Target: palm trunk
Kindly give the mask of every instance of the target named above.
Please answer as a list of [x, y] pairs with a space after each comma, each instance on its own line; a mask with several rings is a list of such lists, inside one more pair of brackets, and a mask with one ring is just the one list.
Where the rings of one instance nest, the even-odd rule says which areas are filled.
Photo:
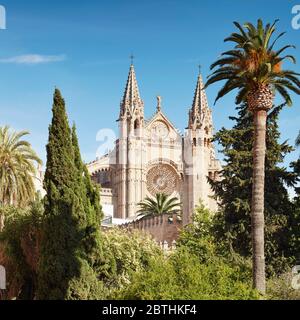
[[253, 160], [253, 178], [252, 201], [251, 209], [252, 229], [253, 264], [253, 285], [261, 294], [265, 294], [266, 290], [265, 269], [264, 239], [264, 195], [265, 173], [265, 164], [266, 142], [266, 128], [267, 110], [254, 111], [254, 128], [255, 132], [254, 137]]

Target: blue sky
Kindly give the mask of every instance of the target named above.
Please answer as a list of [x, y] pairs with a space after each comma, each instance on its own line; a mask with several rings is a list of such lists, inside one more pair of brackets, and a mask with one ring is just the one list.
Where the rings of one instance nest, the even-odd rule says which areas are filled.
[[[287, 31], [287, 35], [278, 44], [293, 43], [300, 49], [300, 30], [294, 30], [291, 25], [292, 16], [292, 7], [300, 1], [272, 0], [254, 0], [250, 1], [230, 0], [217, 1], [195, 0], [105, 0], [68, 1], [0, 0], [0, 4], [6, 7], [7, 15], [7, 29], [0, 32], [0, 125], [7, 124], [18, 130], [25, 129], [31, 132], [30, 141], [41, 157], [45, 160], [45, 147], [51, 115], [52, 96], [55, 85], [60, 88], [65, 98], [70, 121], [76, 121], [83, 158], [87, 161], [92, 161], [101, 142], [95, 140], [98, 130], [105, 128], [117, 129], [116, 119], [119, 113], [119, 106], [124, 90], [130, 63], [129, 56], [133, 52], [135, 56], [135, 66], [141, 94], [145, 104], [146, 117], [150, 117], [155, 110], [156, 95], [160, 94], [163, 98], [163, 109], [175, 125], [182, 130], [186, 127], [188, 119], [188, 109], [192, 103], [199, 63], [201, 63], [204, 78], [209, 74], [209, 66], [217, 58], [219, 54], [229, 48], [230, 44], [224, 44], [223, 39], [235, 30], [232, 21], [244, 22], [249, 21], [255, 22], [260, 17], [267, 22], [279, 18], [278, 31]], [[235, 114], [234, 94], [222, 99], [214, 108], [213, 103], [219, 85], [215, 85], [207, 89], [208, 98], [213, 111], [215, 129], [233, 126], [227, 117]], [[294, 96], [294, 107], [285, 109], [281, 114], [280, 127], [282, 134], [282, 140], [289, 140], [292, 145], [300, 129], [300, 98]], [[287, 158], [287, 162], [297, 158], [300, 151], [298, 150]], [[286, 67], [300, 70], [300, 63], [294, 67], [287, 63]], [[293, 52], [300, 62], [299, 49]]]

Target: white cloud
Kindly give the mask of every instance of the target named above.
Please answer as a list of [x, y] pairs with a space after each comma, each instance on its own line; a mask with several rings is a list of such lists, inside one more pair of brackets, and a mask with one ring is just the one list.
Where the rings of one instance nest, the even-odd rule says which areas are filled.
[[33, 65], [47, 63], [56, 62], [60, 62], [66, 60], [66, 56], [64, 55], [44, 55], [34, 54], [31, 54], [27, 55], [22, 55], [8, 58], [0, 59], [0, 63], [7, 63], [22, 64]]

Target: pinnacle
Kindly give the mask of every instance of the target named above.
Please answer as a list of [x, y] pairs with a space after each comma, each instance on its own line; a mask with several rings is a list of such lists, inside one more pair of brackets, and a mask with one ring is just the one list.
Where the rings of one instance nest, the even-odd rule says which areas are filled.
[[192, 109], [192, 110], [194, 114], [200, 111], [200, 112], [205, 108], [207, 107], [207, 100], [205, 91], [203, 90], [204, 86], [203, 80], [201, 74], [199, 74], [196, 88], [193, 102]]
[[209, 108], [208, 107], [207, 99], [205, 91], [203, 90], [204, 86], [204, 85], [201, 73], [199, 73], [193, 102], [192, 107], [189, 114], [189, 128], [200, 128], [201, 126], [201, 115], [205, 109]]
[[142, 103], [137, 82], [135, 73], [134, 66], [135, 65], [131, 64], [128, 78], [124, 95], [123, 100], [122, 102], [123, 106], [128, 106], [132, 107]]

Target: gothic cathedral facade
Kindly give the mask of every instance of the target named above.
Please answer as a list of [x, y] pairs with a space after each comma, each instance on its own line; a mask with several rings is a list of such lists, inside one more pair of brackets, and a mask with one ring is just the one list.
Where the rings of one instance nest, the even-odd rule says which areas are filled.
[[144, 104], [140, 95], [133, 63], [130, 69], [125, 91], [120, 107], [119, 124], [119, 136], [115, 144], [115, 148], [104, 156], [89, 164], [88, 168], [93, 180], [101, 185], [101, 202], [105, 210], [110, 211], [113, 218], [130, 221], [136, 217], [139, 208], [138, 204], [148, 196], [153, 197], [158, 193], [163, 193], [176, 197], [181, 201], [183, 210], [183, 224], [189, 223], [195, 207], [202, 201], [205, 205], [213, 211], [217, 210], [217, 204], [215, 200], [207, 178], [218, 179], [221, 166], [215, 155], [215, 151], [212, 141], [213, 129], [212, 112], [209, 108], [201, 74], [198, 78], [192, 106], [189, 112], [188, 126], [184, 134], [181, 134], [169, 120], [162, 110], [161, 98], [157, 96], [157, 105], [156, 112], [152, 118], [147, 121], [144, 117]]

